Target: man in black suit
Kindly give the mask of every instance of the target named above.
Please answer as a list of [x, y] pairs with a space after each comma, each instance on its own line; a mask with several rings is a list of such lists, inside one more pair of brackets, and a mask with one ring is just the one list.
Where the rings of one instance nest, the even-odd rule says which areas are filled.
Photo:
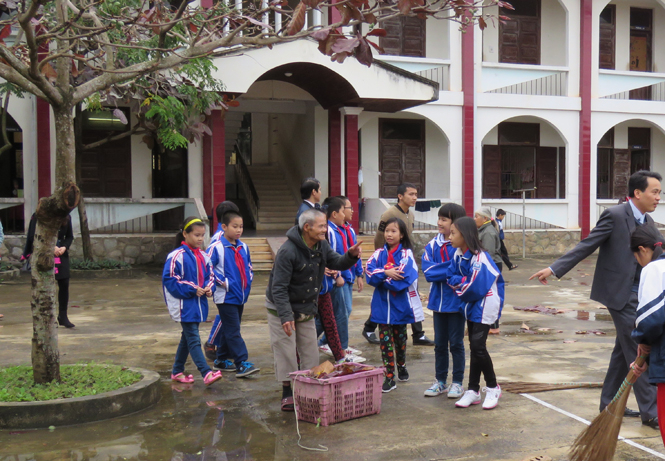
[[314, 178], [307, 178], [302, 184], [300, 188], [301, 197], [303, 201], [298, 209], [294, 224], [297, 226], [300, 215], [305, 211], [313, 208], [320, 209], [319, 201], [321, 200], [320, 180]]
[[[628, 202], [606, 209], [601, 215], [595, 227], [587, 237], [549, 267], [531, 276], [530, 280], [536, 278], [543, 284], [547, 284], [547, 277], [552, 275], [561, 278], [577, 264], [600, 247], [590, 298], [606, 306], [613, 320], [616, 331], [616, 340], [602, 389], [600, 407], [601, 411], [610, 403], [628, 373], [630, 363], [634, 361], [637, 355], [637, 345], [631, 337], [631, 333], [635, 326], [639, 279], [642, 267], [637, 263], [630, 249], [630, 239], [632, 231], [639, 225], [653, 225], [653, 220], [647, 213], [654, 211], [660, 200], [662, 176], [658, 173], [643, 170], [635, 173], [629, 179], [629, 197]], [[638, 379], [634, 386], [640, 413], [626, 409], [626, 416], [641, 416], [643, 424], [658, 430], [658, 422], [656, 404], [656, 387], [650, 385], [648, 375]]]

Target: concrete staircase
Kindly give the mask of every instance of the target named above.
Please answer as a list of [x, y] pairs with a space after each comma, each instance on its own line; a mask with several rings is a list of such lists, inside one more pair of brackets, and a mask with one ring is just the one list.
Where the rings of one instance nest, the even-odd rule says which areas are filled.
[[247, 238], [242, 238], [241, 240], [248, 245], [252, 262], [253, 269], [255, 272], [264, 271], [269, 271], [272, 269], [274, 260], [272, 252], [266, 238], [252, 237]]
[[238, 133], [241, 127], [242, 121], [244, 116], [244, 112], [227, 111], [224, 118], [225, 126], [224, 125], [225, 133], [225, 146], [226, 160], [230, 159], [233, 150], [238, 137]]
[[363, 262], [363, 268], [367, 267], [366, 266], [367, 260], [371, 257], [374, 252], [374, 235], [359, 235], [357, 239], [362, 241], [361, 247], [362, 251], [361, 258]]
[[256, 230], [286, 230], [293, 226], [299, 202], [295, 201], [293, 194], [279, 165], [273, 164], [255, 164], [247, 167], [259, 197], [259, 208]]

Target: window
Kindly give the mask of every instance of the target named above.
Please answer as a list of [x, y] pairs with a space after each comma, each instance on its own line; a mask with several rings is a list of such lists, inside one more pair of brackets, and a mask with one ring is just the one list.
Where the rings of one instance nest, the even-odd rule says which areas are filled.
[[615, 69], [615, 51], [616, 29], [616, 9], [615, 5], [607, 5], [601, 13], [600, 17], [599, 32], [599, 67], [602, 69]]
[[426, 57], [426, 24], [425, 20], [415, 17], [400, 16], [383, 21], [382, 26], [387, 32], [387, 37], [380, 37], [380, 45], [384, 50], [384, 54], [389, 55], [401, 56], [422, 57]]
[[631, 174], [642, 169], [650, 170], [650, 150], [651, 128], [628, 127], [628, 149], [619, 149], [614, 147], [614, 129], [609, 130], [598, 143], [597, 152], [597, 198], [602, 199], [617, 199], [625, 197], [628, 192], [628, 179]]
[[501, 8], [501, 14], [509, 17], [509, 20], [500, 22], [499, 35], [499, 58], [501, 63], [531, 64], [540, 65], [540, 0], [518, 0], [509, 2], [514, 7], [514, 11], [506, 8]]
[[517, 190], [536, 188], [530, 198], [565, 198], [565, 149], [561, 147], [550, 147], [540, 146], [540, 124], [504, 122], [498, 126], [498, 145], [484, 145], [483, 150], [483, 198], [520, 198], [522, 193]]
[[380, 170], [379, 185], [380, 198], [397, 198], [397, 187], [404, 182], [414, 183], [420, 195], [425, 193], [425, 162], [426, 158], [425, 149], [425, 125], [424, 120], [379, 119], [379, 166]]
[[[652, 72], [652, 19], [653, 11], [649, 9], [634, 8], [630, 8], [630, 71]], [[651, 100], [651, 86], [630, 90], [629, 98], [635, 100]]]

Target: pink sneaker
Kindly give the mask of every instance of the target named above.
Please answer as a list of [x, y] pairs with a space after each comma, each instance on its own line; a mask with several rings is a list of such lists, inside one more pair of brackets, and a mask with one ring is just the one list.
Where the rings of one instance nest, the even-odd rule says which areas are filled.
[[193, 375], [186, 375], [183, 373], [179, 373], [175, 375], [172, 374], [171, 377], [172, 381], [175, 381], [181, 383], [193, 383], [194, 379]]
[[222, 379], [222, 373], [219, 371], [210, 371], [204, 378], [204, 383], [207, 387], [208, 386], [221, 379]]

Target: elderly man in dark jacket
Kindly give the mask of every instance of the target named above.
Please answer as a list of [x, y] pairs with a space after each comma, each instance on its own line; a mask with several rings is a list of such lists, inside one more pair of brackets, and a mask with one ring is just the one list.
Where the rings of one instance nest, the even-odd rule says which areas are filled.
[[315, 209], [309, 209], [301, 214], [298, 225], [287, 231], [287, 240], [278, 251], [270, 276], [266, 294], [266, 303], [276, 378], [283, 383], [282, 410], [293, 411], [293, 398], [290, 384], [289, 373], [298, 370], [298, 355], [301, 369], [309, 369], [319, 364], [316, 330], [314, 319], [318, 309], [317, 302], [326, 267], [333, 270], [347, 270], [354, 266], [360, 257], [360, 242], [349, 248], [345, 255], [338, 255], [330, 246], [326, 240], [327, 222], [325, 214]]

